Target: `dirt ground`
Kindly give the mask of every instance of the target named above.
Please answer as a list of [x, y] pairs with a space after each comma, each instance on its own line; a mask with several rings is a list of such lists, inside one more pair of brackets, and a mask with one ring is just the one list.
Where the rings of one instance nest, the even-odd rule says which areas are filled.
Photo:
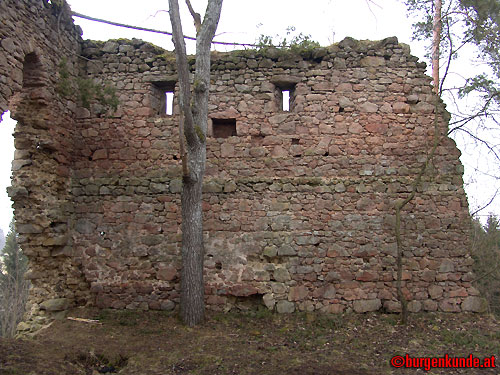
[[[471, 355], [481, 358], [500, 355], [500, 325], [492, 316], [475, 314], [412, 314], [408, 326], [398, 325], [398, 315], [370, 314], [323, 315], [315, 314], [277, 315], [264, 310], [241, 313], [209, 313], [205, 325], [195, 328], [183, 327], [175, 314], [158, 312], [75, 310], [69, 316], [99, 319], [99, 324], [67, 320], [57, 321], [32, 339], [26, 340], [0, 339], [0, 375], [76, 375], [121, 374], [162, 375], [269, 374], [312, 375], [425, 374], [425, 369], [392, 368], [389, 360], [394, 356], [408, 354], [413, 357], [467, 356]], [[500, 374], [500, 367], [475, 369], [433, 368], [429, 374]]]

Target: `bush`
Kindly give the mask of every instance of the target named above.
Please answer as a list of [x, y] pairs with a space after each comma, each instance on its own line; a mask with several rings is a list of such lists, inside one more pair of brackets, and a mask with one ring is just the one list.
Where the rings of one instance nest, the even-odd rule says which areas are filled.
[[286, 29], [286, 36], [281, 38], [281, 37], [277, 35], [274, 37], [266, 35], [260, 35], [256, 44], [258, 49], [264, 49], [274, 47], [285, 49], [289, 49], [294, 52], [299, 53], [302, 51], [311, 51], [316, 48], [320, 47], [320, 44], [312, 39], [310, 35], [306, 35], [300, 32], [301, 33], [296, 34], [296, 29], [292, 25]]

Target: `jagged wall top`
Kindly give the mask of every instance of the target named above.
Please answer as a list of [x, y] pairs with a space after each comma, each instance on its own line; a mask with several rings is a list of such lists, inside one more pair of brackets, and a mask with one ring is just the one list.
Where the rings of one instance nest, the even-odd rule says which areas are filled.
[[[341, 41], [326, 47], [308, 48], [288, 48], [266, 47], [255, 49], [236, 50], [228, 52], [212, 51], [212, 69], [217, 69], [218, 62], [230, 62], [237, 58], [260, 59], [269, 59], [278, 63], [275, 67], [293, 68], [301, 60], [319, 63], [323, 61], [330, 61], [334, 63], [332, 67], [336, 69], [343, 69], [356, 67], [381, 66], [396, 68], [416, 66], [424, 71], [427, 65], [423, 62], [419, 62], [417, 57], [410, 55], [410, 46], [398, 42], [397, 37], [389, 37], [379, 41], [358, 40], [348, 37]], [[168, 51], [151, 43], [138, 39], [117, 39], [105, 41], [98, 41], [86, 40], [84, 44], [83, 55], [88, 58], [99, 58], [106, 54], [125, 54], [133, 49], [148, 53], [151, 56], [155, 56], [169, 63], [175, 63], [175, 56], [173, 51]], [[190, 57], [189, 63], [194, 65], [194, 56]], [[231, 65], [225, 65], [224, 68], [231, 68]], [[236, 64], [233, 68], [237, 68]]]

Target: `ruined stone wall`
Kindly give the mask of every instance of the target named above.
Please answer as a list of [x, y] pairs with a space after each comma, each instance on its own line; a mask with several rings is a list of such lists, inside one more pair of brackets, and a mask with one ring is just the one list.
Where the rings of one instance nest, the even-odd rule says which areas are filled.
[[12, 164], [12, 187], [7, 190], [13, 201], [19, 243], [30, 262], [30, 271], [27, 277], [32, 281], [28, 311], [39, 314], [40, 303], [56, 298], [68, 298], [63, 302], [87, 300], [88, 285], [83, 278], [78, 264], [73, 263], [71, 233], [73, 209], [70, 187], [70, 172], [73, 155], [75, 130], [74, 119], [77, 107], [73, 96], [65, 97], [59, 94], [61, 62], [66, 61], [68, 90], [74, 91], [79, 62], [76, 54], [80, 52], [81, 31], [73, 25], [67, 5], [61, 7], [41, 0], [2, 0], [0, 4], [0, 115], [10, 109], [13, 118], [18, 121], [15, 131], [15, 159]]
[[[376, 43], [347, 39], [331, 47], [312, 50], [281, 51], [274, 49], [213, 54], [204, 207], [207, 305], [213, 309], [245, 308], [256, 301], [280, 312], [319, 310], [325, 312], [399, 310], [395, 292], [396, 252], [394, 204], [407, 195], [434, 141], [436, 105], [424, 66], [394, 37]], [[67, 5], [34, 0], [0, 1], [0, 113], [9, 109], [18, 121], [12, 187], [8, 190], [13, 199], [20, 243], [30, 262], [30, 312], [40, 318], [45, 310], [56, 312], [75, 305], [144, 309], [174, 309], [179, 300], [181, 177], [174, 54], [139, 40], [121, 40], [102, 43], [80, 41], [80, 30], [73, 25]], [[404, 246], [403, 288], [412, 311], [479, 311], [478, 290], [472, 288], [471, 260], [467, 250], [468, 212], [458, 151], [452, 139], [443, 138], [413, 201], [403, 210], [402, 235]], [[115, 89], [120, 104], [114, 112], [87, 93], [108, 87]], [[446, 132], [446, 113], [439, 102], [437, 120], [440, 133]], [[169, 91], [175, 92], [173, 114], [165, 114], [165, 95]], [[290, 111], [282, 111], [282, 90], [291, 92]]]
[[[396, 312], [396, 250], [394, 208], [396, 201], [407, 196], [434, 140], [435, 101], [425, 69], [395, 37], [379, 42], [363, 42], [347, 39], [336, 45], [311, 51], [279, 51], [274, 49], [213, 54], [204, 210], [207, 303], [213, 308], [244, 307], [248, 301], [263, 301], [267, 306], [280, 312], [321, 310], [326, 312], [387, 310]], [[174, 115], [165, 115], [162, 104], [163, 92], [176, 89], [175, 55], [138, 40], [121, 40], [102, 43], [86, 42], [82, 53], [90, 60], [86, 67], [87, 76], [100, 83], [115, 85], [120, 101], [118, 111], [105, 113], [99, 103], [81, 113], [76, 125], [82, 137], [75, 145], [72, 186], [75, 209], [74, 253], [79, 257], [97, 306], [118, 308], [173, 309], [179, 298], [180, 240], [180, 166], [178, 140], [178, 108], [174, 105]], [[444, 137], [414, 199], [403, 211], [402, 235], [405, 248], [403, 286], [411, 311], [465, 311], [477, 309], [477, 292], [471, 285], [471, 260], [467, 251], [468, 212], [458, 151], [453, 141]], [[282, 111], [280, 101], [282, 89], [291, 91], [291, 111]], [[446, 132], [446, 115], [438, 114], [439, 132]]]

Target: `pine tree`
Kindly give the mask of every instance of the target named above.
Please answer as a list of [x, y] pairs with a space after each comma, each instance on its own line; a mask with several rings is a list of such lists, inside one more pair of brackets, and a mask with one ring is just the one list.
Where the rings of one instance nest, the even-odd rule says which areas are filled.
[[26, 257], [22, 252], [17, 242], [17, 235], [14, 227], [14, 223], [12, 222], [3, 248], [0, 252], [3, 271], [0, 271], [0, 280], [3, 280], [9, 277], [16, 281], [17, 283], [21, 283], [24, 278], [24, 274], [27, 270], [27, 266], [28, 262]]
[[[443, 91], [443, 82], [447, 77], [451, 62], [459, 56], [465, 46], [475, 46], [480, 60], [491, 68], [491, 73], [482, 73], [473, 77], [467, 78], [464, 85], [458, 89], [458, 95], [462, 97], [470, 93], [475, 93], [483, 99], [476, 116], [499, 116], [497, 111], [500, 104], [500, 87], [498, 83], [500, 76], [500, 0], [403, 0], [409, 11], [420, 19], [414, 23], [414, 40], [428, 40], [432, 48], [433, 76], [435, 71], [438, 82], [434, 82], [437, 91], [440, 95]], [[444, 71], [439, 82], [439, 69]]]
[[13, 221], [10, 226], [10, 230], [7, 236], [5, 245], [0, 252], [0, 336], [7, 337], [12, 337], [15, 333], [17, 325], [21, 320], [24, 313], [28, 290], [28, 283], [24, 276], [28, 264], [26, 256], [24, 256], [17, 242], [17, 236]]
[[476, 278], [475, 285], [487, 300], [492, 312], [500, 316], [500, 232], [499, 221], [497, 217], [490, 215], [484, 228], [478, 220], [473, 221], [473, 244], [472, 253], [474, 260], [474, 271]]

